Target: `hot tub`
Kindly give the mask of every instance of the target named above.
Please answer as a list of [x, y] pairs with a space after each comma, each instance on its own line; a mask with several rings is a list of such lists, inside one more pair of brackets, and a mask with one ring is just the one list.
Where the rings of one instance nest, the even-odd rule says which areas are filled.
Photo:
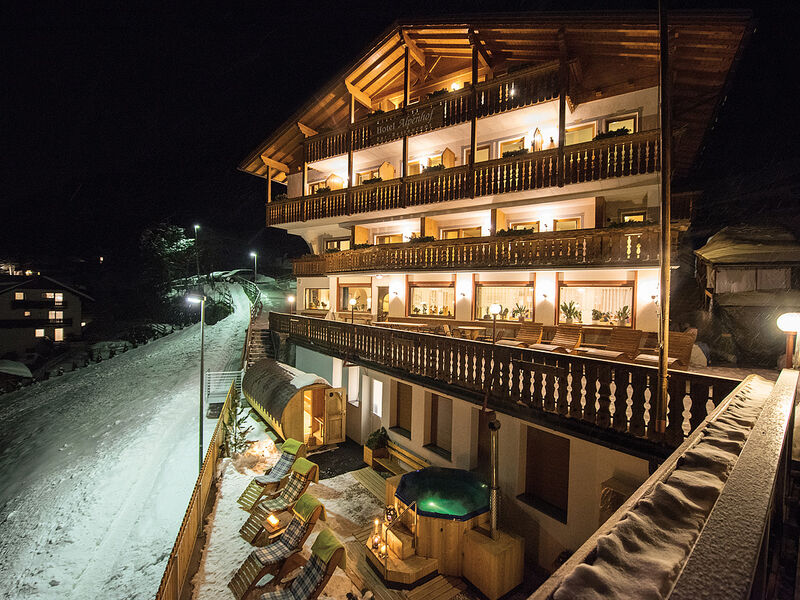
[[407, 473], [402, 476], [394, 496], [407, 506], [417, 501], [417, 511], [420, 516], [459, 521], [466, 521], [489, 511], [489, 487], [473, 473], [465, 470], [436, 467], [429, 467], [424, 469]]

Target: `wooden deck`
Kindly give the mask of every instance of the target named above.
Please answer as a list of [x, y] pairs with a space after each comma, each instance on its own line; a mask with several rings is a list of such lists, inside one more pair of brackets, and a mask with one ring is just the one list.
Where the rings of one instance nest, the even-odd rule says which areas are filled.
[[361, 484], [382, 503], [386, 501], [386, 494], [385, 479], [373, 469], [369, 466], [358, 470], [350, 472], [356, 480]]

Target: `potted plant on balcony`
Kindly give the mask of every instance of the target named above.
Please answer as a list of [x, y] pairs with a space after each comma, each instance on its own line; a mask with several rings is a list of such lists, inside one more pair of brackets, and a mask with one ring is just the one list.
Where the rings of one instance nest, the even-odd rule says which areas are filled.
[[381, 426], [381, 428], [371, 433], [368, 438], [364, 446], [364, 462], [371, 467], [373, 466], [373, 458], [387, 457], [387, 452], [388, 434], [385, 428]]
[[604, 314], [603, 312], [597, 309], [592, 309], [591, 313], [592, 317], [592, 323], [594, 324], [598, 324], [603, 320]]
[[580, 322], [582, 319], [582, 313], [579, 305], [573, 301], [565, 302], [561, 302], [560, 309], [563, 315], [566, 323], [571, 324], [576, 320]]
[[515, 306], [512, 310], [512, 318], [518, 318], [519, 321], [522, 322], [528, 317], [529, 313], [529, 309], [525, 305], [521, 305], [517, 302]]
[[616, 312], [615, 314], [618, 324], [618, 325], [622, 326], [627, 325], [630, 318], [630, 310], [628, 305], [625, 305]]

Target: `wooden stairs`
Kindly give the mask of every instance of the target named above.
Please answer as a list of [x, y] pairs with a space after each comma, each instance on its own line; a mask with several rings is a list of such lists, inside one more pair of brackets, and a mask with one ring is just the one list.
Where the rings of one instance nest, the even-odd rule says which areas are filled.
[[247, 353], [246, 363], [248, 367], [265, 358], [276, 358], [275, 350], [272, 341], [271, 331], [265, 327], [258, 327], [253, 322], [249, 338]]

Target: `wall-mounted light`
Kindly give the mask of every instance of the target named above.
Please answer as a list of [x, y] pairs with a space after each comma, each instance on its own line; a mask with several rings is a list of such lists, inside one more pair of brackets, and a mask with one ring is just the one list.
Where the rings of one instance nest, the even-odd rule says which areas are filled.
[[785, 368], [793, 368], [794, 364], [795, 344], [797, 333], [800, 329], [800, 313], [784, 313], [777, 318], [777, 327], [786, 334], [786, 349]]
[[460, 89], [458, 82], [453, 82], [450, 87], [450, 88], [452, 91], [456, 91]]

